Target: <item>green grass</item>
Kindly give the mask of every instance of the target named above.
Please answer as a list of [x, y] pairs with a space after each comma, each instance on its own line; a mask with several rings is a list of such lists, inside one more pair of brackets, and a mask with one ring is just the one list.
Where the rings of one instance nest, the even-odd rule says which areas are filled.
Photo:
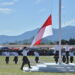
[[[5, 57], [4, 56], [0, 56], [0, 75], [64, 75], [62, 74], [67, 75], [75, 75], [74, 73], [58, 73], [44, 72], [24, 72], [20, 70], [20, 69], [22, 62], [22, 57], [20, 55], [19, 58], [18, 64], [14, 64], [13, 60], [13, 56], [10, 56], [10, 61], [8, 65], [6, 65], [5, 61]], [[54, 60], [52, 56], [42, 56], [41, 55], [40, 60], [41, 63], [46, 62], [54, 62]], [[28, 57], [31, 63], [31, 65], [36, 65], [36, 64], [34, 60], [34, 56], [30, 56]], [[26, 64], [25, 66], [27, 66]], [[75, 58], [74, 57], [74, 59], [75, 59]], [[74, 62], [75, 64], [75, 61]]]

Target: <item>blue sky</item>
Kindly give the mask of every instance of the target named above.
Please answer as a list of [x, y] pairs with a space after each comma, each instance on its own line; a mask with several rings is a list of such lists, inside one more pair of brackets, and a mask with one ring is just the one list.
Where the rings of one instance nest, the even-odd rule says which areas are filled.
[[[0, 0], [0, 35], [8, 35], [12, 36], [19, 35], [27, 31], [28, 31], [41, 27], [41, 26], [50, 14], [52, 14], [53, 20], [53, 26], [51, 27], [56, 28], [58, 27], [58, 1], [60, 0]], [[69, 26], [73, 25], [74, 27], [75, 23], [75, 0], [62, 0], [62, 27], [66, 26], [70, 25]]]

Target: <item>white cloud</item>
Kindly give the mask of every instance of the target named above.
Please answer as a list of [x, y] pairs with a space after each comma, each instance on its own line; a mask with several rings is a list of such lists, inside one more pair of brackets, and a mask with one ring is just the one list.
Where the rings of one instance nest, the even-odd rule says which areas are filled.
[[12, 9], [8, 8], [0, 8], [0, 13], [10, 14], [12, 11]]
[[42, 1], [44, 0], [36, 0], [35, 4], [38, 4]]
[[13, 9], [11, 8], [6, 7], [8, 6], [12, 6], [16, 4], [16, 2], [20, 1], [18, 0], [13, 0], [9, 2], [5, 1], [7, 2], [4, 1], [0, 3], [0, 13], [3, 13], [8, 14], [12, 13]]
[[15, 2], [2, 2], [1, 4], [0, 2], [0, 6], [10, 6], [15, 4]]
[[20, 1], [18, 0], [13, 0], [9, 2], [6, 1], [5, 3], [5, 1], [0, 3], [0, 6], [10, 6], [16, 4], [16, 2]]
[[16, 2], [19, 0], [13, 0], [9, 2], [2, 2], [1, 1], [0, 6], [10, 6], [16, 4]]
[[75, 23], [75, 19], [73, 19], [63, 24], [62, 23], [62, 27], [71, 25]]

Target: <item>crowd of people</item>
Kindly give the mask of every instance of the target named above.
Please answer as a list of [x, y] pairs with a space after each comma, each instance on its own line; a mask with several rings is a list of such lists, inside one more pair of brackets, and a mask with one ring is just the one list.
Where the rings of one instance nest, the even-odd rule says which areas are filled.
[[55, 46], [54, 55], [55, 62], [58, 63], [59, 55], [59, 50], [61, 49], [61, 53], [62, 62], [68, 64], [70, 63], [68, 62], [73, 63], [74, 58], [74, 54], [73, 50], [69, 49], [71, 48], [68, 44], [67, 42], [66, 45], [65, 44], [63, 51], [62, 48], [61, 48], [60, 47], [58, 41]]
[[[62, 57], [62, 62], [67, 64], [72, 63], [73, 63], [74, 58], [73, 55], [74, 57], [73, 50], [70, 50], [70, 47], [67, 42], [66, 45], [65, 45], [63, 50], [61, 52], [61, 57], [62, 55], [61, 59]], [[28, 56], [28, 52], [30, 51], [29, 48], [25, 47], [21, 50], [23, 51], [21, 52], [23, 57], [22, 60], [22, 64], [20, 69], [23, 70], [24, 65], [27, 64], [28, 64], [29, 69], [31, 69], [32, 68], [30, 64], [30, 62], [27, 56]], [[59, 61], [59, 50], [61, 49], [58, 42], [57, 42], [54, 48], [54, 59], [56, 63], [56, 65]], [[38, 63], [39, 63], [39, 55], [38, 51], [35, 51], [34, 49], [35, 62]], [[16, 65], [18, 62], [18, 58], [19, 54], [17, 52], [13, 52], [14, 54], [14, 59], [13, 60]], [[5, 60], [6, 64], [9, 64], [9, 57], [10, 55], [8, 51], [6, 52], [4, 52], [6, 57]]]
[[[23, 48], [21, 53], [23, 57], [22, 60], [22, 64], [20, 69], [23, 70], [24, 65], [27, 64], [28, 64], [29, 70], [31, 67], [30, 62], [27, 56], [28, 56], [28, 52], [31, 51], [26, 47]], [[9, 59], [10, 55], [9, 51], [5, 51], [7, 52], [3, 52], [6, 57], [5, 56], [5, 60], [6, 64], [9, 64]], [[14, 59], [13, 60], [16, 65], [18, 62], [18, 56], [19, 56], [18, 52], [13, 52], [14, 56]], [[34, 51], [35, 61], [37, 63], [39, 63], [39, 53], [36, 51]]]

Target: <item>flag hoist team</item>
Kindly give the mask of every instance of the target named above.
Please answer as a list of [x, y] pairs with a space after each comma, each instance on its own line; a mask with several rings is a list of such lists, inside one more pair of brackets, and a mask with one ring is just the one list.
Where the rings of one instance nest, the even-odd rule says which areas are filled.
[[[30, 62], [27, 56], [27, 54], [30, 50], [29, 49], [34, 47], [35, 46], [40, 44], [42, 39], [48, 36], [52, 36], [53, 35], [52, 28], [52, 16], [50, 15], [43, 25], [39, 30], [36, 36], [32, 42], [32, 45], [31, 43], [30, 48], [24, 47], [22, 53], [23, 56], [21, 68], [19, 69], [23, 70], [24, 65], [27, 64], [28, 64], [29, 69], [33, 68], [31, 67]], [[73, 50], [71, 50], [71, 48], [68, 44], [67, 42], [63, 49], [61, 48], [62, 49], [61, 52], [62, 56], [61, 54], [62, 58], [61, 56], [62, 60], [62, 62], [68, 64], [69, 64], [69, 62], [73, 63], [73, 59], [74, 53], [73, 55]], [[59, 58], [59, 52], [60, 48], [59, 43], [58, 41], [55, 45], [54, 50], [54, 58], [57, 65]], [[39, 63], [39, 52], [34, 50], [35, 60], [36, 63]], [[13, 61], [14, 61], [16, 65], [18, 61], [18, 53], [17, 52], [13, 52], [16, 54], [14, 54], [15, 56]], [[5, 60], [7, 65], [9, 62], [9, 52], [5, 52], [6, 56], [6, 59]]]

